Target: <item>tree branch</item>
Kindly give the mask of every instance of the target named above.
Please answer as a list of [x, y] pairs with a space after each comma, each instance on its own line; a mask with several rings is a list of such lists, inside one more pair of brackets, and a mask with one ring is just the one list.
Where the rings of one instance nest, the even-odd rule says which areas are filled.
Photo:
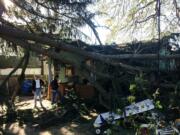
[[151, 19], [154, 19], [156, 16], [156, 14], [153, 14], [149, 16], [144, 19], [139, 21], [137, 20], [136, 19], [135, 23], [142, 23], [146, 22]]
[[138, 8], [137, 12], [146, 8], [154, 3], [155, 3], [156, 0], [154, 0], [149, 2], [144, 6], [139, 8]]
[[22, 9], [28, 12], [33, 15], [38, 16], [44, 19], [48, 19], [52, 20], [57, 21], [57, 20], [62, 21], [62, 19], [50, 17], [48, 16], [44, 16], [43, 14], [36, 12], [32, 6], [28, 3], [25, 1], [20, 0], [22, 1], [20, 2], [19, 2], [15, 0], [11, 0], [12, 2]]
[[2, 90], [2, 89], [11, 76], [14, 74], [23, 63], [25, 59], [25, 55], [19, 62], [15, 68], [9, 73], [11, 74], [8, 74], [8, 75], [3, 81], [0, 85], [0, 90]]
[[[132, 54], [114, 55], [103, 55], [98, 53], [88, 52], [83, 50], [79, 48], [74, 47], [63, 42], [58, 42], [45, 37], [42, 37], [36, 34], [31, 34], [28, 32], [23, 31], [15, 28], [11, 28], [3, 25], [0, 25], [0, 36], [4, 36], [16, 38], [21, 40], [24, 39], [39, 43], [48, 45], [51, 47], [58, 48], [62, 50], [80, 55], [85, 56], [83, 57], [89, 58], [100, 61], [104, 63], [106, 63], [113, 64], [112, 60], [131, 59], [157, 59], [157, 55], [155, 54]], [[180, 58], [179, 54], [175, 54], [177, 55], [161, 56], [160, 55], [160, 59], [178, 59]], [[117, 64], [125, 68], [124, 64]], [[130, 68], [133, 69], [133, 68], [134, 67]], [[136, 71], [136, 68], [135, 69]]]
[[96, 32], [96, 28], [94, 24], [91, 20], [87, 18], [82, 16], [83, 15], [78, 14], [84, 21], [92, 30], [100, 45], [102, 45], [102, 43], [99, 36], [97, 30]]
[[176, 15], [180, 23], [180, 6], [179, 8], [176, 0], [173, 0], [173, 3], [175, 7], [176, 11]]
[[[61, 62], [73, 65], [75, 67], [79, 70], [82, 71], [81, 67], [75, 63], [74, 63], [71, 61], [66, 60], [64, 57], [61, 57], [63, 56], [53, 51], [40, 48], [38, 48], [32, 44], [30, 43], [24, 42], [26, 41], [16, 40], [18, 39], [4, 37], [5, 39], [18, 45], [22, 47], [27, 49], [28, 48], [30, 50], [35, 52], [39, 54], [39, 53], [50, 57], [61, 61]], [[95, 85], [100, 93], [107, 99], [108, 97], [108, 95], [104, 89], [97, 83], [95, 83]], [[85, 76], [89, 78], [89, 76], [87, 74], [83, 73], [82, 72], [83, 76]], [[93, 69], [89, 68], [88, 67], [89, 66], [84, 66], [88, 68], [85, 69], [92, 71], [91, 70]], [[105, 76], [106, 75], [102, 76], [105, 77]], [[99, 73], [98, 75], [100, 75]], [[107, 75], [106, 76], [107, 78]]]
[[[12, 0], [16, 5], [22, 9], [26, 10], [28, 12], [36, 16], [38, 16], [44, 19], [48, 19], [56, 21], [63, 21], [62, 19], [50, 17], [49, 16], [45, 16], [40, 13], [36, 12], [30, 4], [26, 4], [28, 3], [24, 1], [23, 2], [19, 2], [15, 0]], [[78, 14], [84, 21], [92, 30], [100, 45], [102, 45], [102, 43], [99, 37], [98, 33], [95, 28], [95, 26], [92, 21], [84, 17], [79, 14]], [[68, 18], [73, 19], [75, 18], [69, 17], [71, 16], [64, 14], [60, 14]], [[53, 10], [54, 12], [59, 14], [60, 13]], [[45, 6], [45, 8], [49, 8], [47, 7]], [[23, 4], [24, 2], [25, 6]]]

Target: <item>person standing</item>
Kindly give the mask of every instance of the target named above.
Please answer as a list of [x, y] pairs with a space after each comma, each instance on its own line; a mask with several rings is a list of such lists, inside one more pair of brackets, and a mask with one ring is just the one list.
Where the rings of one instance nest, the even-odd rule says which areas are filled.
[[39, 101], [42, 108], [44, 108], [42, 102], [41, 92], [43, 85], [44, 87], [44, 81], [43, 83], [42, 78], [41, 80], [39, 76], [35, 76], [35, 79], [33, 81], [33, 85], [32, 83], [34, 95], [34, 108], [37, 108], [37, 98], [39, 98]]
[[59, 95], [60, 97], [60, 94], [58, 90], [59, 86], [58, 84], [58, 80], [59, 76], [57, 75], [53, 78], [55, 79], [51, 81], [50, 85], [52, 89], [52, 95], [51, 100], [52, 104], [53, 104], [57, 103], [57, 99]]

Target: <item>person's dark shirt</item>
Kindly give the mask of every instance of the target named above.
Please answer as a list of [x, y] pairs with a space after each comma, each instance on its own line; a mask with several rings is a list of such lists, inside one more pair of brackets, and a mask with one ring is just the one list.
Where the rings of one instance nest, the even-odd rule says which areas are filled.
[[51, 88], [54, 90], [57, 90], [58, 88], [58, 83], [57, 79], [53, 79], [55, 80], [52, 80], [50, 86], [51, 84]]

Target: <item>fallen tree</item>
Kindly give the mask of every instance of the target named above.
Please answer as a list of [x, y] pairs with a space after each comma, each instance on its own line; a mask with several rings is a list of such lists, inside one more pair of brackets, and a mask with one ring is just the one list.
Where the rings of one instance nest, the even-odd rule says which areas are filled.
[[[129, 74], [133, 75], [138, 74], [142, 72], [156, 72], [157, 74], [160, 60], [172, 60], [180, 58], [180, 54], [164, 55], [160, 55], [157, 51], [151, 54], [147, 53], [140, 54], [134, 53], [125, 53], [123, 54], [119, 53], [115, 55], [113, 54], [106, 54], [99, 52], [91, 51], [87, 51], [82, 47], [75, 46], [69, 42], [64, 41], [60, 36], [57, 39], [57, 35], [53, 34], [53, 29], [49, 29], [49, 32], [44, 32], [42, 27], [39, 32], [37, 28], [31, 29], [36, 25], [41, 26], [40, 23], [35, 20], [34, 24], [29, 25], [27, 20], [25, 20], [27, 27], [15, 25], [6, 21], [2, 18], [0, 18], [0, 37], [12, 43], [16, 46], [21, 46], [19, 47], [25, 48], [34, 52], [45, 55], [57, 60], [61, 63], [67, 63], [75, 67], [80, 71], [79, 73], [87, 78], [89, 78], [88, 72], [91, 72], [104, 79], [109, 79], [111, 80], [119, 77], [125, 74]], [[43, 16], [35, 11], [32, 6], [27, 3], [23, 6], [23, 3], [19, 3], [15, 0], [16, 5], [29, 13], [39, 17], [44, 21], [44, 19], [49, 21], [48, 24], [54, 23], [51, 15], [47, 17]], [[102, 88], [103, 84], [99, 84], [98, 82], [93, 82], [98, 90], [102, 95], [109, 102], [110, 97], [108, 92], [112, 90], [106, 90], [106, 88]], [[71, 53], [80, 57], [81, 57], [81, 61], [72, 61], [71, 59], [56, 52], [55, 49], [59, 49], [61, 51]], [[100, 68], [98, 71], [98, 65], [95, 69], [90, 66], [87, 66], [84, 61], [87, 59], [91, 59], [100, 65], [105, 66], [105, 68], [101, 70]], [[144, 61], [150, 60], [155, 61], [153, 68], [147, 66], [137, 65], [132, 62], [135, 61]], [[80, 18], [86, 22], [90, 22], [85, 19], [80, 14]], [[56, 16], [52, 16], [54, 17], [54, 21], [59, 20]], [[88, 46], [86, 43], [81, 46]], [[117, 72], [118, 73], [113, 73], [113, 70]], [[155, 45], [159, 45], [157, 41]], [[100, 47], [105, 48], [104, 45]], [[83, 66], [84, 70], [81, 70]], [[55, 28], [57, 28], [58, 24]], [[67, 22], [62, 22], [65, 23]], [[128, 84], [129, 86], [129, 81]]]
[[[102, 71], [99, 72], [92, 68], [84, 64], [84, 60], [88, 58], [101, 63], [107, 64], [115, 67], [119, 67], [122, 68], [122, 71], [129, 72], [129, 71], [134, 72], [135, 70], [135, 73], [147, 71], [153, 71], [152, 69], [145, 67], [141, 67], [133, 66], [119, 62], [120, 60], [129, 58], [130, 59], [134, 57], [136, 59], [141, 59], [145, 56], [146, 57], [142, 59], [152, 59], [157, 60], [157, 54], [132, 54], [112, 55], [108, 55], [86, 51], [80, 48], [72, 46], [73, 45], [64, 42], [58, 41], [54, 41], [50, 39], [47, 37], [41, 37], [40, 35], [32, 34], [26, 31], [27, 32], [17, 29], [18, 28], [13, 28], [9, 26], [4, 25], [0, 25], [0, 36], [4, 39], [16, 45], [21, 46], [21, 47], [32, 51], [41, 54], [48, 56], [54, 59], [58, 59], [61, 63], [66, 63], [70, 64], [75, 67], [83, 73], [81, 74], [87, 78], [89, 78], [86, 72], [86, 71], [81, 69], [83, 66], [88, 72], [92, 72], [99, 76], [103, 77], [104, 78], [109, 78], [114, 79], [112, 75], [111, 78], [109, 73], [101, 73]], [[53, 47], [51, 48], [57, 48], [67, 52], [73, 53], [82, 57], [81, 61], [77, 61], [77, 63], [76, 63], [68, 58], [60, 54], [59, 54], [52, 49], [49, 48]], [[98, 84], [95, 85], [97, 89], [102, 95], [105, 99], [109, 99], [108, 93]], [[173, 56], [172, 55], [166, 56], [162, 56], [163, 59], [170, 59], [179, 58], [179, 54], [177, 54]], [[154, 69], [155, 72], [158, 69]]]
[[[27, 40], [32, 42], [37, 43], [48, 45], [51, 47], [58, 48], [58, 49], [81, 55], [87, 58], [91, 58], [95, 60], [104, 61], [108, 63], [111, 63], [107, 60], [109, 59], [113, 60], [132, 59], [152, 59], [157, 60], [158, 56], [158, 54], [127, 54], [109, 55], [105, 55], [97, 53], [92, 52], [88, 52], [80, 48], [75, 47], [62, 41], [55, 41], [45, 36], [43, 36], [33, 33], [29, 33], [28, 31], [24, 31], [16, 28], [14, 27], [10, 27], [6, 25], [0, 25], [0, 34], [3, 36], [11, 37], [16, 38], [22, 40]], [[180, 54], [175, 54], [173, 55], [168, 55], [160, 56], [159, 59], [178, 59], [180, 58]], [[38, 47], [38, 44], [37, 45]]]

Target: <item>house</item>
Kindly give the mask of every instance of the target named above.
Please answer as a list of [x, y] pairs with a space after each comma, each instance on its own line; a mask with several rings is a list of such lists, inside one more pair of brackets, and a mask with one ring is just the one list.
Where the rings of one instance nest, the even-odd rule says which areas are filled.
[[[0, 76], [5, 76], [9, 74], [15, 67], [18, 63], [18, 60], [19, 62], [21, 58], [17, 56], [7, 56], [1, 55], [0, 58]], [[25, 74], [27, 77], [30, 76], [37, 75], [41, 75], [42, 70], [41, 65], [41, 63], [39, 59], [34, 57], [30, 57], [29, 63], [26, 70]], [[13, 76], [17, 76], [21, 74], [21, 70], [23, 69], [19, 68], [13, 75]]]
[[[65, 62], [60, 62], [54, 59], [54, 70], [55, 70], [54, 74], [58, 74], [61, 81], [60, 84], [61, 93], [64, 94], [67, 88], [68, 89], [72, 88], [80, 93], [77, 94], [84, 98], [89, 97], [87, 98], [92, 98], [97, 91], [94, 89], [95, 83], [93, 82], [100, 82], [102, 87], [106, 90], [107, 93], [111, 91], [111, 85], [108, 84], [112, 81], [107, 79], [103, 80], [103, 78], [94, 73], [98, 71], [103, 74], [108, 73], [117, 78], [120, 78], [123, 74], [124, 69], [120, 67], [118, 68], [120, 73], [114, 72], [119, 71], [112, 66], [102, 62], [96, 61], [92, 59], [88, 58], [84, 61], [83, 57], [79, 55], [66, 52], [59, 50], [58, 53], [70, 60], [77, 65], [81, 66], [83, 61], [86, 65], [90, 65], [96, 71], [94, 72], [88, 71], [88, 78], [84, 77], [79, 69], [86, 70], [82, 67], [78, 68], [70, 64]], [[180, 34], [176, 33], [178, 34], [173, 34], [166, 36], [161, 39], [161, 47], [157, 40], [152, 41], [136, 42], [129, 43], [118, 45], [118, 44], [102, 46], [92, 45], [87, 45], [80, 41], [75, 41], [71, 42], [71, 44], [85, 50], [85, 51], [90, 52], [98, 53], [106, 55], [132, 54], [158, 54], [158, 51], [160, 56], [175, 54], [179, 54], [180, 50], [172, 51], [172, 45], [178, 48], [180, 47], [179, 42], [176, 42], [177, 37], [180, 37]], [[122, 59], [121, 62], [125, 64], [131, 65], [136, 68], [136, 66], [145, 68], [149, 70], [149, 72], [156, 72], [159, 70], [162, 72], [172, 72], [178, 70], [180, 65], [179, 61], [175, 59], [147, 59], [140, 59], [142, 60], [128, 58], [126, 59]], [[93, 88], [90, 91], [87, 87], [79, 86], [84, 85], [83, 82], [84, 78], [88, 80]], [[129, 84], [125, 85], [120, 83], [121, 85], [121, 89], [128, 89]], [[88, 94], [83, 94], [86, 92]], [[86, 96], [91, 95], [93, 96]]]
[[[34, 75], [41, 75], [43, 72], [42, 63], [40, 59], [35, 57], [30, 57], [29, 62], [26, 69], [25, 74], [25, 79], [26, 79], [23, 84], [23, 85], [20, 86], [19, 83], [18, 78], [21, 74], [22, 70], [22, 67], [16, 70], [16, 72], [12, 74], [12, 75], [8, 80], [6, 83], [5, 88], [8, 90], [6, 91], [10, 96], [11, 94], [11, 98], [14, 102], [16, 95], [21, 91], [19, 91], [20, 89], [23, 94], [26, 91], [26, 93], [31, 94], [32, 94], [30, 87], [29, 88], [27, 92], [26, 90], [28, 89], [24, 89], [27, 87], [24, 87], [25, 82], [32, 80], [34, 77]], [[18, 63], [21, 59], [21, 57], [15, 56], [7, 56], [1, 55], [0, 58], [0, 83], [1, 85], [3, 81], [18, 64]]]

